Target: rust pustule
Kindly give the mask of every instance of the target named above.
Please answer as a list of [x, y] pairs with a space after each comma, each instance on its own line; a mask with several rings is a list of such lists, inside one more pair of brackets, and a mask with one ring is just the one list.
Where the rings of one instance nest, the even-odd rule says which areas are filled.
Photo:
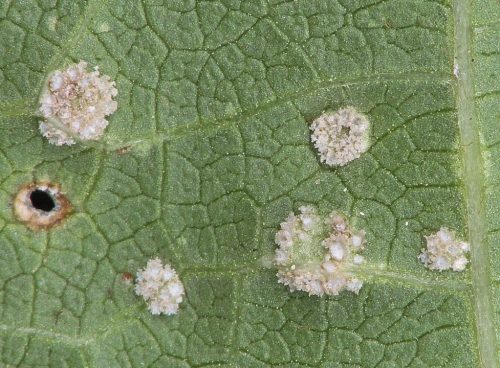
[[15, 196], [13, 204], [13, 211], [18, 220], [25, 224], [29, 228], [36, 231], [49, 229], [59, 224], [72, 212], [72, 208], [71, 204], [64, 194], [61, 193], [59, 184], [47, 182], [39, 182], [37, 183], [31, 183], [23, 185]]

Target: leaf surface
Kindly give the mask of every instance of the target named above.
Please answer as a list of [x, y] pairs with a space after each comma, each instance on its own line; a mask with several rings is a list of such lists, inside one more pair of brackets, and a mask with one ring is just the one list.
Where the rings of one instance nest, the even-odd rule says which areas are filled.
[[[461, 1], [382, 0], [216, 1], [28, 0], [0, 2], [0, 366], [10, 367], [419, 367], [498, 367], [499, 336], [500, 152], [499, 120], [500, 8], [497, 0]], [[290, 292], [278, 282], [269, 261], [275, 249], [274, 236], [282, 220], [303, 204], [314, 204], [324, 214], [338, 209], [367, 234], [365, 285], [359, 295], [317, 298]], [[102, 141], [66, 147], [52, 146], [38, 133], [37, 98], [48, 73], [83, 58], [117, 81], [118, 107]], [[371, 150], [345, 167], [330, 168], [321, 164], [309, 140], [308, 124], [323, 112], [349, 105], [366, 114], [373, 125]], [[63, 225], [46, 232], [29, 231], [12, 215], [12, 200], [21, 184], [45, 179], [59, 183], [76, 210]], [[175, 266], [186, 289], [186, 300], [176, 316], [153, 317], [121, 276], [127, 271], [133, 274], [155, 256]], [[471, 264], [465, 273], [427, 271], [417, 260], [426, 235], [443, 226], [451, 227], [471, 243]]]

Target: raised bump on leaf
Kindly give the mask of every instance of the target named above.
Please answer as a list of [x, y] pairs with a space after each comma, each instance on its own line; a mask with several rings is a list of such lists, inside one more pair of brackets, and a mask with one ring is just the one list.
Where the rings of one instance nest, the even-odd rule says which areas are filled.
[[149, 260], [145, 268], [138, 271], [136, 280], [135, 293], [143, 297], [148, 304], [148, 308], [153, 315], [158, 315], [162, 313], [168, 315], [176, 314], [180, 303], [182, 302], [184, 294], [184, 287], [173, 267], [168, 264], [163, 265], [159, 258]]
[[40, 112], [44, 118], [40, 123], [40, 130], [43, 136], [48, 138], [49, 142], [56, 145], [71, 145], [75, 143], [75, 139], [82, 140], [97, 140], [102, 136], [108, 123], [105, 118], [117, 110], [117, 102], [112, 99], [118, 94], [114, 83], [108, 75], [100, 75], [97, 66], [93, 72], [86, 72], [87, 62], [81, 61], [77, 64], [72, 64], [64, 71], [56, 70], [49, 75], [40, 98]]
[[334, 211], [325, 219], [321, 218], [313, 207], [304, 206], [299, 208], [300, 214], [296, 215], [291, 213], [281, 225], [281, 229], [276, 233], [275, 242], [279, 247], [275, 253], [275, 263], [278, 268], [277, 276], [280, 283], [287, 285], [292, 292], [298, 290], [307, 292], [311, 295], [337, 295], [343, 290], [348, 290], [357, 294], [363, 285], [362, 281], [355, 277], [355, 269], [365, 261], [358, 253], [363, 250], [365, 241], [365, 231], [356, 231], [351, 228], [343, 216]]
[[342, 166], [355, 159], [359, 158], [361, 154], [367, 151], [369, 147], [369, 143], [370, 125], [367, 117], [359, 113], [352, 107], [340, 108], [336, 113], [325, 113], [313, 121], [310, 127], [311, 132], [311, 140], [318, 151], [321, 162], [325, 163], [330, 166]]
[[441, 271], [451, 269], [458, 272], [464, 271], [469, 261], [466, 256], [470, 247], [468, 243], [462, 241], [456, 240], [456, 236], [454, 232], [442, 226], [441, 229], [434, 234], [425, 237], [426, 239], [426, 248], [422, 248], [422, 253], [417, 257], [428, 269]]

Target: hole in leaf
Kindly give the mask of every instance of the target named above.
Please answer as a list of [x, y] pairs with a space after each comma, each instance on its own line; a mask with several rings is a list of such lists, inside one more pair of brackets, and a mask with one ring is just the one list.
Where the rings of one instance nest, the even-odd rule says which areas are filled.
[[50, 194], [43, 190], [37, 189], [31, 193], [30, 198], [32, 204], [34, 208], [35, 208], [42, 211], [48, 212], [52, 211], [55, 207], [56, 205], [53, 199]]
[[36, 183], [29, 183], [22, 186], [16, 195], [13, 202], [13, 211], [18, 220], [23, 223], [32, 230], [47, 230], [60, 223], [71, 213], [72, 209], [71, 204], [66, 197], [61, 191], [59, 184], [48, 182], [40, 182]]

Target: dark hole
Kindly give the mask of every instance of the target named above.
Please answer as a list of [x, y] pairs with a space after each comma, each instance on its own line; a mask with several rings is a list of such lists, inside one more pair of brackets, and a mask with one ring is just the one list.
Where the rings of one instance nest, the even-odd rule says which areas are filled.
[[34, 208], [47, 212], [49, 212], [55, 208], [55, 203], [52, 197], [46, 191], [37, 189], [38, 190], [35, 190], [31, 193], [30, 198], [32, 204]]

